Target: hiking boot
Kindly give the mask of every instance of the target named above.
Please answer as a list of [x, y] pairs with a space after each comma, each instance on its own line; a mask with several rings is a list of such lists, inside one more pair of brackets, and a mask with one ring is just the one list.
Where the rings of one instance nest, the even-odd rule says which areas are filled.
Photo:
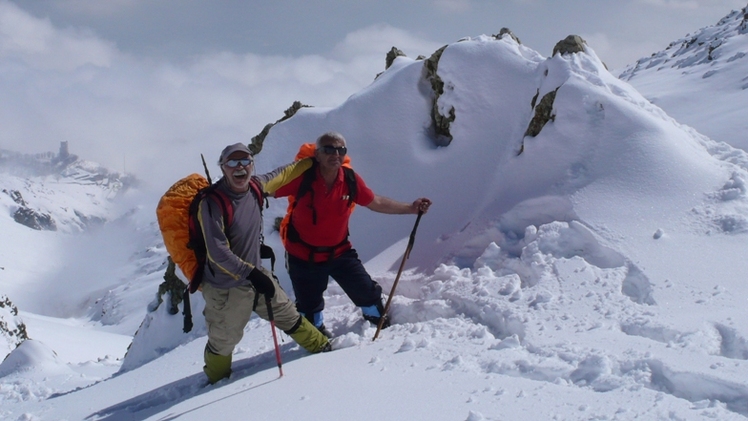
[[[384, 307], [381, 302], [377, 303], [377, 304], [365, 307], [361, 307], [363, 318], [371, 323], [376, 326], [378, 326], [381, 318], [380, 316], [384, 313]], [[384, 321], [382, 325], [382, 329], [389, 327], [391, 323], [390, 322], [389, 317], [386, 313], [384, 316]]]
[[333, 334], [328, 330], [324, 324], [321, 325], [316, 327], [318, 330], [329, 339], [331, 339], [333, 338]]
[[[374, 326], [378, 326], [381, 318], [379, 317], [364, 315], [363, 318], [368, 321]], [[391, 326], [390, 320], [388, 316], [386, 315], [385, 315], [383, 324], [382, 325], [382, 329], [385, 329]]]
[[299, 320], [293, 328], [284, 332], [291, 336], [298, 344], [311, 353], [315, 353], [322, 352], [325, 347], [329, 342], [328, 338], [313, 325], [304, 317], [299, 317]]

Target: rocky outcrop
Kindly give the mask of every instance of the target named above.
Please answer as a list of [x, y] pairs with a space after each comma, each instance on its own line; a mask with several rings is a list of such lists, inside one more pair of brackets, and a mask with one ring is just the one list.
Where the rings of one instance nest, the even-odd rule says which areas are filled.
[[164, 281], [159, 285], [156, 305], [149, 309], [151, 311], [155, 311], [164, 300], [164, 295], [168, 294], [169, 298], [168, 314], [174, 315], [179, 312], [178, 305], [182, 302], [184, 293], [187, 286], [175, 273], [176, 267], [171, 257], [167, 257], [167, 268], [163, 277]]
[[432, 54], [431, 57], [424, 61], [424, 78], [431, 83], [433, 94], [433, 98], [431, 114], [433, 138], [436, 146], [447, 146], [452, 142], [453, 138], [450, 132], [450, 124], [454, 121], [456, 116], [454, 107], [451, 107], [446, 116], [439, 112], [438, 102], [439, 98], [444, 92], [444, 83], [437, 73], [439, 60], [443, 52], [448, 47], [445, 45]]
[[3, 192], [9, 195], [14, 202], [20, 206], [13, 214], [13, 217], [16, 222], [37, 230], [45, 230], [56, 231], [57, 227], [55, 222], [51, 215], [34, 210], [28, 207], [20, 192], [16, 190], [11, 190], [9, 191], [4, 189]]
[[403, 51], [400, 50], [393, 46], [390, 51], [386, 54], [386, 63], [385, 69], [388, 69], [392, 64], [396, 58], [402, 56], [406, 56]]
[[[558, 88], [544, 95], [538, 104], [534, 108], [535, 113], [529, 124], [527, 129], [524, 135], [534, 137], [538, 135], [547, 122], [555, 120], [555, 115], [553, 112], [553, 105]], [[537, 93], [533, 100], [533, 105], [538, 95]]]
[[555, 46], [553, 50], [553, 54], [554, 56], [558, 53], [562, 55], [582, 52], [586, 52], [586, 41], [577, 35], [568, 35], [565, 39], [558, 42]]
[[284, 117], [278, 120], [274, 123], [267, 124], [260, 133], [252, 138], [250, 144], [248, 144], [248, 148], [253, 155], [257, 155], [261, 152], [265, 138], [266, 138], [270, 130], [274, 125], [290, 118], [299, 110], [306, 107], [311, 107], [311, 106], [302, 104], [300, 101], [295, 101], [289, 108], [284, 111]]
[[[525, 137], [534, 137], [538, 136], [546, 124], [555, 120], [555, 115], [553, 108], [555, 98], [560, 85], [553, 90], [548, 92], [538, 101], [540, 93], [540, 88], [536, 93], [531, 100], [531, 106], [535, 112], [524, 134]], [[569, 35], [554, 46], [553, 53], [553, 57], [557, 54], [564, 55], [579, 53], [586, 53], [586, 41], [578, 35]], [[524, 143], [523, 141], [517, 154], [521, 154], [524, 150]], [[544, 75], [547, 76], [548, 69]]]
[[509, 29], [505, 27], [500, 30], [498, 34], [493, 35], [494, 38], [498, 40], [502, 38], [506, 35], [511, 37], [518, 44], [522, 44], [518, 37]]
[[[18, 309], [10, 300], [7, 296], [0, 295], [0, 338], [3, 338], [7, 348], [0, 343], [0, 361], [9, 352], [13, 350], [28, 338], [25, 324], [18, 318]], [[4, 348], [6, 352], [3, 352]]]
[[[404, 52], [400, 50], [393, 46], [390, 51], [386, 54], [385, 61], [385, 70], [389, 69], [394, 61], [397, 57], [401, 56], [405, 57], [406, 56]], [[379, 78], [384, 72], [376, 73], [375, 80]]]
[[33, 209], [21, 207], [13, 214], [13, 217], [16, 222], [36, 230], [41, 230], [56, 231], [57, 227], [55, 222], [51, 215], [33, 210]]
[[16, 190], [11, 190], [9, 191], [3, 188], [3, 192], [9, 195], [14, 202], [19, 205], [23, 207], [27, 207], [27, 205], [20, 192]]

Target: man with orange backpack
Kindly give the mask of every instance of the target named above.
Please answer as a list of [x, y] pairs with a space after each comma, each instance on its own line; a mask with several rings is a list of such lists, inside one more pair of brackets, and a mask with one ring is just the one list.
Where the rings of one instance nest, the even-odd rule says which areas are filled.
[[389, 326], [389, 317], [385, 315], [382, 300], [382, 289], [367, 272], [348, 239], [348, 226], [353, 204], [357, 203], [376, 212], [391, 214], [416, 214], [427, 211], [432, 202], [426, 198], [420, 198], [411, 203], [403, 203], [374, 193], [348, 165], [344, 166], [347, 150], [345, 138], [337, 132], [329, 132], [320, 136], [316, 142], [313, 156], [297, 162], [310, 166], [302, 175], [275, 190], [274, 197], [294, 196], [285, 219], [287, 225], [281, 229], [281, 236], [287, 252], [287, 266], [295, 294], [297, 310], [329, 338], [333, 336], [325, 327], [322, 314], [324, 307], [323, 293], [327, 288], [329, 276], [335, 280], [356, 306], [361, 308], [364, 319], [377, 326], [384, 316], [383, 328]]
[[[262, 195], [273, 193], [275, 189], [288, 182], [306, 168], [296, 168], [300, 163], [296, 162], [279, 168], [267, 174], [252, 176], [253, 158], [246, 145], [239, 143], [225, 147], [218, 162], [224, 176], [210, 187], [216, 190], [206, 194], [199, 202], [197, 213], [198, 225], [205, 243], [206, 255], [201, 286], [206, 305], [204, 312], [208, 333], [208, 340], [204, 353], [204, 370], [211, 384], [230, 376], [232, 355], [234, 348], [242, 338], [244, 329], [254, 310], [261, 317], [267, 320], [269, 315], [265, 300], [269, 298], [276, 325], [287, 333], [304, 348], [313, 353], [329, 351], [331, 347], [329, 340], [300, 315], [271, 272], [261, 266], [261, 238], [262, 220], [261, 209]], [[232, 218], [226, 218], [226, 207], [231, 207]]]

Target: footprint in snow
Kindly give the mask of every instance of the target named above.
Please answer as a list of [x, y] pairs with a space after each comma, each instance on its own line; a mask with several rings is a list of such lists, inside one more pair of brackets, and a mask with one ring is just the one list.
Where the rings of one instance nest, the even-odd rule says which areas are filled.
[[415, 342], [409, 339], [405, 339], [396, 353], [400, 353], [405, 352], [412, 351], [416, 346]]

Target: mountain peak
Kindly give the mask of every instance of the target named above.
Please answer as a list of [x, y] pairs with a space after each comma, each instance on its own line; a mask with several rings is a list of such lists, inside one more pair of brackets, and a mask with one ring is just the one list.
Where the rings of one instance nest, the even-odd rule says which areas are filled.
[[742, 9], [733, 11], [719, 21], [716, 25], [708, 26], [669, 44], [667, 48], [648, 57], [638, 60], [635, 64], [628, 67], [620, 74], [621, 79], [628, 81], [638, 73], [650, 69], [660, 70], [668, 68], [684, 69], [705, 66], [713, 66], [718, 63], [730, 63], [745, 57], [745, 48], [734, 48], [737, 42], [744, 46], [748, 43], [748, 6]]

